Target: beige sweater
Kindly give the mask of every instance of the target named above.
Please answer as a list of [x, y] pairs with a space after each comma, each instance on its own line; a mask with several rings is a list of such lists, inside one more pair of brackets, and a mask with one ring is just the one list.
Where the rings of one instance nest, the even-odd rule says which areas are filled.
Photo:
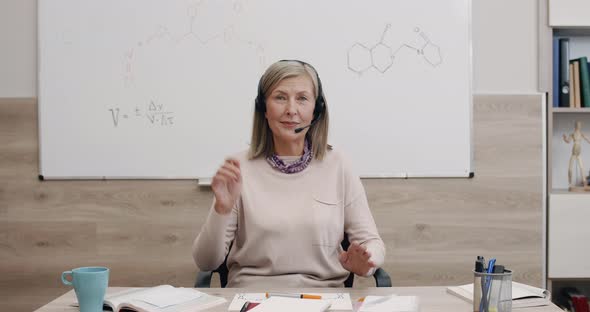
[[277, 287], [341, 287], [349, 272], [343, 268], [338, 259], [344, 232], [348, 233], [350, 242], [355, 241], [367, 247], [372, 255], [371, 259], [378, 267], [384, 263], [385, 247], [379, 235], [369, 207], [364, 189], [358, 176], [353, 173], [350, 167], [337, 150], [332, 150], [320, 161], [313, 159], [307, 168], [298, 173], [284, 174], [271, 167], [264, 158], [248, 160], [246, 151], [236, 156], [240, 162], [243, 185], [241, 197], [231, 214], [220, 215], [212, 207], [208, 217], [193, 245], [193, 257], [198, 267], [205, 272], [216, 268], [223, 262], [232, 241], [234, 242], [227, 260], [229, 270], [228, 287], [268, 286]]

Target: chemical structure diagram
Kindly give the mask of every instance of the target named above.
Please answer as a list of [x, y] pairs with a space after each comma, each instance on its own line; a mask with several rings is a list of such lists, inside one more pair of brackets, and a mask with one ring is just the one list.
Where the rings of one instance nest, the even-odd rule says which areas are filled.
[[[198, 2], [190, 5], [187, 9], [187, 14], [189, 22], [188, 29], [185, 33], [179, 34], [174, 34], [168, 27], [161, 25], [158, 26], [156, 31], [146, 36], [145, 39], [137, 41], [135, 45], [124, 52], [124, 81], [127, 86], [133, 83], [135, 79], [133, 67], [134, 60], [138, 51], [142, 48], [148, 46], [156, 40], [168, 40], [178, 46], [186, 40], [195, 40], [202, 45], [206, 45], [212, 41], [218, 39], [223, 38], [224, 42], [236, 41], [255, 50], [258, 56], [261, 65], [266, 64], [264, 47], [260, 44], [253, 41], [240, 38], [235, 34], [234, 26], [230, 25], [225, 27], [219, 24], [210, 23], [204, 19], [199, 18], [199, 13], [207, 11], [205, 8], [207, 4], [217, 5], [221, 2], [209, 1], [201, 0]], [[239, 0], [235, 0], [231, 8], [235, 14], [240, 14], [243, 10], [243, 3]], [[218, 20], [223, 21], [223, 19]]]
[[164, 110], [164, 104], [156, 104], [152, 99], [144, 112], [140, 107], [136, 106], [132, 114], [125, 113], [121, 114], [121, 109], [118, 107], [108, 109], [112, 118], [113, 125], [115, 128], [119, 126], [122, 118], [126, 120], [131, 120], [132, 118], [139, 119], [146, 117], [148, 124], [156, 126], [170, 126], [174, 124], [173, 120], [174, 116], [173, 112]]
[[391, 24], [387, 24], [382, 34], [379, 42], [369, 47], [359, 42], [354, 43], [347, 51], [347, 65], [350, 70], [361, 75], [371, 68], [375, 69], [381, 73], [385, 73], [392, 65], [398, 53], [403, 49], [409, 49], [416, 52], [416, 54], [421, 56], [427, 63], [433, 67], [439, 66], [443, 61], [441, 56], [440, 47], [429, 40], [425, 33], [421, 31], [419, 27], [414, 27], [414, 32], [418, 34], [422, 38], [424, 42], [422, 46], [416, 47], [406, 43], [402, 44], [394, 50], [394, 45], [386, 40], [387, 33], [391, 27]]

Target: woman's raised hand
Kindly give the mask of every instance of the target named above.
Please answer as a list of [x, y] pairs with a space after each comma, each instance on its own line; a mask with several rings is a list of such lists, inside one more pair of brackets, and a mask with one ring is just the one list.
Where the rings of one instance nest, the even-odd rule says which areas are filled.
[[239, 161], [232, 158], [228, 158], [216, 173], [212, 180], [211, 186], [215, 197], [215, 204], [214, 208], [218, 214], [229, 214], [240, 196], [242, 185], [242, 180]]
[[347, 251], [343, 251], [339, 256], [340, 262], [345, 269], [360, 276], [365, 276], [371, 268], [375, 267], [375, 265], [370, 259], [371, 255], [369, 251], [367, 251], [366, 247], [362, 246], [355, 242], [352, 242]]

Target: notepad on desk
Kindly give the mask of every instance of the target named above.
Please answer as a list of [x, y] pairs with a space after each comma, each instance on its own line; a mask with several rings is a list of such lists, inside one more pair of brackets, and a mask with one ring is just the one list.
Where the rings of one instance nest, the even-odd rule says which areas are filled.
[[279, 311], [284, 312], [299, 312], [303, 311], [310, 312], [322, 312], [327, 311], [330, 307], [331, 303], [329, 301], [314, 299], [286, 298], [287, 297], [270, 297], [249, 311], [254, 312], [275, 312]]
[[388, 296], [366, 296], [363, 302], [358, 311], [361, 312], [419, 312], [419, 301], [417, 296], [398, 296], [393, 294]]
[[[549, 305], [551, 301], [551, 293], [547, 290], [516, 282], [512, 282], [512, 308], [532, 307]], [[447, 287], [447, 292], [460, 298], [468, 302], [473, 302], [473, 284], [467, 284], [465, 285]]]
[[[104, 303], [104, 309], [108, 311], [111, 310], [115, 312], [122, 311], [155, 312], [168, 311], [172, 309], [179, 312], [186, 311], [200, 311], [226, 302], [225, 298], [209, 295], [192, 288], [178, 288], [168, 285], [161, 285], [156, 287], [146, 288], [138, 288], [128, 289], [120, 292], [105, 296]], [[73, 306], [78, 306], [76, 302]]]
[[[326, 301], [330, 303], [329, 310], [346, 311], [352, 311], [352, 305], [349, 293], [310, 293], [310, 295], [316, 295], [321, 296], [321, 301]], [[253, 302], [257, 302], [261, 303], [267, 301], [266, 293], [237, 293], [230, 304], [228, 311], [239, 311], [246, 301]]]

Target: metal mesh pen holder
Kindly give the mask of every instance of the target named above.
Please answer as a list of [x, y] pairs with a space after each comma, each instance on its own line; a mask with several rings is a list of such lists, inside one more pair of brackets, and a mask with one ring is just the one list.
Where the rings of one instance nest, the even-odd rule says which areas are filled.
[[490, 273], [473, 271], [474, 275], [474, 285], [473, 312], [512, 312], [512, 270], [504, 270], [503, 273]]

